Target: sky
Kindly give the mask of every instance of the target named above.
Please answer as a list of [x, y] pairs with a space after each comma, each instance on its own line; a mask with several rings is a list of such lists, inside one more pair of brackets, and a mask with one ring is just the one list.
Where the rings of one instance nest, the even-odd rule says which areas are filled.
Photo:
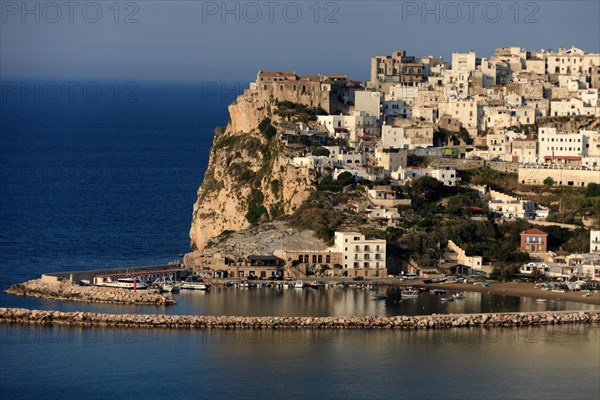
[[14, 79], [112, 80], [202, 82], [246, 82], [254, 80], [258, 70], [293, 70], [300, 74], [333, 73], [349, 74], [352, 79], [369, 80], [370, 57], [405, 48], [409, 55], [442, 55], [449, 61], [452, 52], [475, 50], [480, 57], [489, 57], [497, 47], [512, 45], [530, 49], [569, 47], [574, 45], [588, 52], [600, 53], [600, 1], [503, 1], [319, 1], [166, 1], [162, 0], [126, 1], [2, 1], [0, 5], [0, 78], [4, 81]]

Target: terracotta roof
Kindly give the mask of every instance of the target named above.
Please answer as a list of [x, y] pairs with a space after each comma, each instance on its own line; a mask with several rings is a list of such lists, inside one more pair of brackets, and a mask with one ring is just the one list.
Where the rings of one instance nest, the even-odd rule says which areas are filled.
[[280, 72], [282, 71], [261, 71], [260, 74], [261, 77], [296, 77], [296, 73], [294, 72], [286, 71]]
[[524, 235], [543, 235], [547, 236], [548, 234], [545, 232], [536, 228], [533, 228], [522, 232], [521, 234]]

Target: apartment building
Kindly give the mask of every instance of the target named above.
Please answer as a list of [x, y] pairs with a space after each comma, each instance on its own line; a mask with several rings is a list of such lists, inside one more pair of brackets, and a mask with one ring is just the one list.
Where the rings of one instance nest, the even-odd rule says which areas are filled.
[[371, 239], [357, 232], [335, 232], [335, 238], [334, 251], [341, 252], [343, 257], [343, 275], [351, 277], [360, 276], [383, 276], [387, 275], [386, 264], [386, 241], [382, 239]]

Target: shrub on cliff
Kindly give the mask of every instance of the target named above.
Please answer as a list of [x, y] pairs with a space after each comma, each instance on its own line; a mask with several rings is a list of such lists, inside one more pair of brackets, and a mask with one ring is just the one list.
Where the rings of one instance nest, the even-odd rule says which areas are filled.
[[264, 201], [264, 196], [258, 189], [253, 189], [249, 197], [248, 202], [248, 211], [246, 215], [246, 219], [250, 224], [254, 225], [260, 222], [264, 217], [269, 218], [268, 212], [266, 208], [263, 203]]
[[277, 132], [276, 128], [272, 126], [271, 119], [269, 118], [264, 118], [260, 123], [258, 127], [260, 132], [268, 139], [270, 140], [271, 139], [275, 136]]

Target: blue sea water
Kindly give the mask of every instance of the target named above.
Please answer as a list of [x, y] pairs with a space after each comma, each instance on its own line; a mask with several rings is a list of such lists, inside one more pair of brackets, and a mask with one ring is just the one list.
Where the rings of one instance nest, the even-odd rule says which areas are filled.
[[[585, 327], [552, 327], [531, 329], [455, 330], [432, 332], [350, 331], [224, 331], [124, 330], [0, 325], [0, 399], [25, 398], [216, 398], [491, 398], [600, 398], [600, 337], [597, 329]], [[198, 85], [140, 85], [136, 104], [105, 97], [98, 104], [82, 101], [54, 103], [15, 98], [0, 103], [0, 290], [48, 271], [163, 263], [189, 250], [188, 232], [197, 189], [201, 182], [215, 127], [226, 125], [228, 98], [203, 96]], [[206, 313], [245, 309], [256, 315], [254, 302], [269, 306], [258, 313], [288, 312], [297, 302], [283, 302], [275, 292], [233, 293], [217, 290], [199, 309]], [[345, 304], [352, 309], [377, 307], [366, 296], [308, 292], [300, 300], [314, 309], [317, 316]], [[1, 294], [0, 306], [44, 305], [49, 308], [94, 309], [91, 305], [72, 303], [64, 305]], [[472, 294], [473, 309], [505, 300]], [[191, 300], [181, 297], [180, 302], [192, 311], [205, 294]], [[510, 307], [528, 306], [526, 301], [511, 300]]]
[[130, 266], [162, 263], [177, 259], [178, 254], [189, 251], [189, 229], [196, 192], [202, 180], [215, 127], [224, 125], [228, 122], [227, 103], [232, 99], [202, 96], [202, 87], [192, 85], [140, 84], [133, 104], [107, 95], [95, 104], [76, 97], [72, 104], [64, 97], [61, 102], [51, 103], [44, 98], [10, 96], [1, 104], [0, 115], [0, 222], [0, 289], [17, 282], [34, 278], [44, 271], [75, 270], [111, 266]]

